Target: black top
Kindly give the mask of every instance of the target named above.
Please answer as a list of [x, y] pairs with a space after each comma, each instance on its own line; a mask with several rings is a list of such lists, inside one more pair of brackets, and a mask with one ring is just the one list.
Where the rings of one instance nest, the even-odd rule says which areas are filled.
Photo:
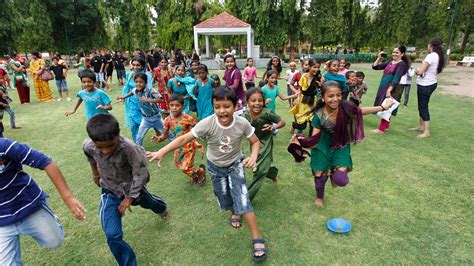
[[108, 70], [112, 70], [113, 68], [112, 55], [108, 53], [107, 52], [104, 56], [105, 61], [104, 63], [109, 65], [107, 67], [102, 70], [105, 71], [108, 69]]
[[155, 52], [153, 55], [154, 60], [155, 64], [154, 67], [157, 67], [163, 58], [162, 54], [158, 52]]
[[96, 56], [92, 58], [91, 63], [91, 64], [93, 67], [94, 72], [98, 73], [99, 72], [100, 72], [102, 64], [106, 64], [105, 58], [101, 56]]
[[126, 60], [123, 56], [114, 56], [113, 62], [114, 60], [115, 69], [120, 70], [125, 70], [125, 64], [124, 64]]
[[55, 78], [55, 80], [64, 80], [65, 78], [62, 70], [66, 68], [63, 65], [59, 64], [57, 65], [51, 65], [49, 69], [49, 70], [53, 71]]
[[152, 69], [155, 67], [155, 63], [154, 58], [152, 55], [147, 55], [146, 58], [146, 63], [149, 64]]

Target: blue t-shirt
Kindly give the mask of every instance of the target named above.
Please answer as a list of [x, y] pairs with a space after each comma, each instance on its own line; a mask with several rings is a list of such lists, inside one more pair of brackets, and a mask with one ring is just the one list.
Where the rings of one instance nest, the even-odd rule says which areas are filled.
[[140, 108], [141, 114], [145, 117], [151, 117], [157, 115], [161, 113], [160, 109], [157, 103], [153, 103], [145, 102], [140, 100], [143, 96], [148, 99], [159, 99], [163, 97], [157, 92], [152, 89], [146, 88], [142, 91], [138, 91], [135, 87], [132, 91], [137, 101]]
[[263, 86], [262, 89], [263, 92], [265, 96], [265, 100], [267, 99], [271, 99], [271, 102], [267, 104], [268, 103], [265, 104], [266, 108], [270, 109], [271, 111], [275, 113], [276, 111], [276, 98], [280, 93], [278, 86], [275, 84], [273, 88], [274, 89], [270, 89], [268, 85]]
[[101, 110], [96, 108], [100, 105], [105, 106], [111, 103], [111, 99], [109, 97], [105, 92], [101, 90], [96, 88], [92, 93], [88, 93], [85, 89], [80, 91], [77, 93], [77, 97], [78, 97], [84, 101], [85, 105], [86, 116], [87, 120], [98, 114], [104, 114], [109, 113], [108, 110]]
[[[169, 87], [172, 91], [174, 93], [182, 95], [184, 97], [189, 96], [188, 92], [184, 83], [181, 83], [178, 87], [175, 81], [176, 79], [177, 78], [173, 78], [168, 80], [168, 89]], [[189, 106], [190, 102], [188, 97], [184, 100], [184, 104], [183, 113], [188, 114], [189, 112]]]
[[41, 208], [43, 202], [48, 196], [36, 183], [29, 174], [23, 171], [23, 164], [35, 168], [42, 170], [52, 162], [51, 158], [33, 149], [28, 146], [6, 138], [0, 138], [0, 227], [12, 224], [25, 218], [32, 214]]
[[214, 112], [213, 110], [212, 97], [214, 90], [212, 86], [214, 80], [210, 78], [209, 77], [206, 84], [202, 84], [202, 83], [201, 79], [196, 81], [196, 85], [198, 86], [197, 103], [196, 102], [197, 108], [197, 112], [199, 119], [203, 119], [213, 114]]

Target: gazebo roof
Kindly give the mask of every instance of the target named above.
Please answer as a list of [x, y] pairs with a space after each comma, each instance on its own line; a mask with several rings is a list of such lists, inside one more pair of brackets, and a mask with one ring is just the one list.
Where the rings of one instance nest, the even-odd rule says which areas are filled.
[[250, 27], [250, 24], [247, 23], [233, 16], [226, 12], [222, 12], [222, 13], [214, 17], [208, 19], [196, 25], [195, 24], [195, 28], [243, 28]]

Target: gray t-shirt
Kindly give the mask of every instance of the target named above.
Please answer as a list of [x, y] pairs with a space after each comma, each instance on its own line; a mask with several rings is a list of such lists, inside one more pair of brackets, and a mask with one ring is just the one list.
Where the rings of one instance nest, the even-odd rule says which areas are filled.
[[226, 128], [220, 125], [215, 114], [200, 121], [191, 131], [192, 135], [196, 138], [207, 140], [208, 144], [206, 155], [208, 160], [217, 166], [222, 167], [227, 167], [240, 158], [242, 155], [241, 143], [242, 137], [250, 138], [254, 133], [255, 129], [251, 125], [245, 118], [234, 115], [232, 124]]
[[120, 137], [120, 143], [114, 153], [109, 156], [103, 155], [99, 149], [97, 149], [94, 143], [91, 139], [86, 139], [83, 143], [83, 150], [88, 160], [91, 164], [96, 163], [100, 173], [100, 187], [108, 190], [112, 192], [118, 197], [126, 196], [134, 198], [138, 198], [141, 190], [149, 180], [149, 173], [147, 169], [147, 160], [143, 147], [134, 143], [126, 138]]

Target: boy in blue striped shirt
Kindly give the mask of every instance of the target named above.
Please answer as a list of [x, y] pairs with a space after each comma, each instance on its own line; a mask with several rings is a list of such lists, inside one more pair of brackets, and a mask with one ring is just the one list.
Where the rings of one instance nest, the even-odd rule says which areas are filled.
[[20, 243], [19, 238], [20, 234], [30, 235], [44, 248], [55, 248], [60, 246], [64, 239], [63, 229], [53, 212], [46, 202], [47, 195], [36, 183], [29, 174], [23, 171], [23, 164], [35, 168], [44, 170], [55, 186], [63, 200], [75, 218], [79, 220], [84, 220], [85, 207], [74, 197], [56, 163], [49, 157], [40, 152], [35, 150], [24, 144], [4, 138], [0, 138], [0, 265], [22, 265], [20, 253]]
[[142, 117], [142, 118], [137, 134], [135, 143], [142, 145], [144, 136], [149, 129], [153, 128], [158, 136], [162, 134], [164, 129], [163, 124], [161, 113], [158, 103], [163, 102], [161, 95], [157, 92], [147, 87], [148, 78], [146, 74], [142, 73], [137, 73], [134, 77], [136, 87], [132, 91], [127, 94], [123, 96], [118, 96], [116, 101], [120, 102], [129, 97], [134, 97], [137, 99]]

